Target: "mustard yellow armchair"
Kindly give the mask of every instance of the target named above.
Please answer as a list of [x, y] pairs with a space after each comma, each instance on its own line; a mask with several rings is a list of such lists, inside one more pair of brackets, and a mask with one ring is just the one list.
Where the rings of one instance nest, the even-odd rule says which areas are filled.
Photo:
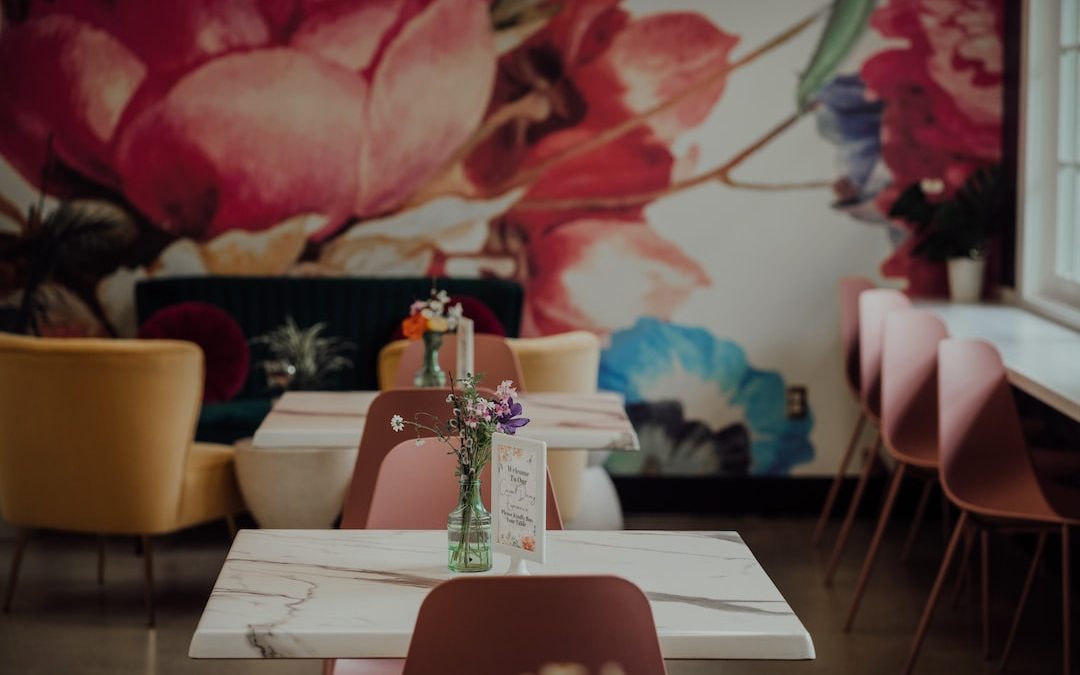
[[153, 625], [152, 537], [216, 519], [226, 519], [231, 533], [235, 528], [231, 517], [244, 508], [235, 480], [232, 447], [192, 442], [203, 389], [203, 356], [196, 344], [174, 341], [156, 341], [31, 338], [0, 334], [0, 514], [19, 529], [3, 610], [9, 612], [22, 556], [31, 530], [50, 529], [97, 534], [99, 538], [98, 581], [103, 581], [105, 535], [140, 536], [144, 558], [148, 624]]

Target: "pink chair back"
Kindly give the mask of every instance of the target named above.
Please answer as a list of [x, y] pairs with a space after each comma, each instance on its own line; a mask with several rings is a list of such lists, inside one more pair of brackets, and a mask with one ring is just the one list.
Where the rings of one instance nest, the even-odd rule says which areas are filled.
[[450, 672], [472, 675], [514, 675], [540, 672], [545, 664], [581, 664], [590, 675], [598, 675], [606, 664], [616, 665], [629, 675], [664, 675], [665, 670], [652, 612], [646, 595], [628, 580], [612, 576], [505, 576], [493, 577], [456, 578], [434, 587], [422, 604], [404, 668], [404, 675], [443, 675]]
[[[445, 419], [451, 412], [446, 400], [450, 389], [396, 389], [380, 393], [369, 408], [352, 480], [346, 498], [341, 523], [343, 529], [438, 529], [446, 527], [446, 519], [457, 498], [458, 482], [454, 475], [455, 461], [438, 439], [427, 439], [423, 446], [415, 446], [415, 432], [394, 432], [390, 425], [390, 418], [397, 413], [407, 420], [414, 419], [417, 413], [430, 413]], [[549, 477], [547, 484], [547, 530], [562, 530], [562, 522]], [[483, 498], [490, 505], [490, 466], [482, 474]]]
[[851, 390], [856, 397], [860, 397], [859, 329], [859, 296], [863, 291], [875, 288], [873, 282], [863, 277], [845, 277], [840, 280], [840, 315], [842, 356], [844, 363], [846, 380]]
[[[482, 385], [493, 389], [503, 380], [509, 379], [514, 381], [519, 391], [525, 391], [525, 384], [521, 366], [516, 355], [502, 336], [489, 334], [474, 334], [474, 367], [476, 372], [483, 374]], [[414, 378], [421, 365], [423, 358], [423, 343], [420, 339], [408, 343], [402, 354], [394, 384], [396, 388], [412, 387]], [[456, 334], [447, 334], [444, 338], [439, 354], [439, 364], [448, 375], [452, 373], [456, 376]]]
[[[447, 516], [457, 503], [459, 487], [458, 479], [455, 475], [456, 460], [439, 440], [434, 438], [424, 439], [423, 445], [417, 446], [413, 437], [392, 448], [380, 464], [369, 508], [366, 529], [440, 529], [446, 527]], [[547, 514], [546, 529], [551, 530], [563, 530], [560, 514], [549, 476], [547, 482]], [[491, 505], [491, 468], [489, 463], [483, 470], [481, 476], [481, 494], [486, 506]]]
[[881, 364], [885, 317], [892, 311], [910, 308], [911, 304], [907, 296], [899, 291], [891, 289], [870, 289], [859, 294], [859, 339], [860, 371], [860, 397], [865, 411], [875, 420], [880, 418], [880, 395]]
[[1021, 425], [1001, 358], [992, 344], [981, 340], [946, 339], [939, 344], [939, 432], [941, 484], [951, 500], [967, 510], [988, 516], [1042, 519], [1053, 512], [1044, 497], [1022, 433]]
[[885, 319], [881, 372], [881, 430], [887, 447], [906, 461], [923, 465], [937, 465], [938, 385], [938, 344], [949, 336], [941, 319], [931, 311], [916, 309], [902, 309], [891, 312]]

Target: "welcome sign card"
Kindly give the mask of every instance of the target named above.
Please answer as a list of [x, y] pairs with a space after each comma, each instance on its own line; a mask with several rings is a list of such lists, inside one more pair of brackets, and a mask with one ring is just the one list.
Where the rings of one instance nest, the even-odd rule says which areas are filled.
[[491, 492], [494, 546], [495, 550], [511, 555], [511, 573], [528, 573], [524, 565], [525, 560], [543, 563], [545, 559], [546, 509], [546, 442], [499, 433], [493, 433], [492, 438], [492, 488]]

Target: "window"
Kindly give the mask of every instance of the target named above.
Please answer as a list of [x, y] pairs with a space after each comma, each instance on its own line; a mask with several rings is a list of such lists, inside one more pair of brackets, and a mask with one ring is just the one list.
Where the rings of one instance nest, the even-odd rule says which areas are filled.
[[1021, 215], [1022, 231], [1020, 292], [1024, 300], [1070, 322], [1080, 322], [1080, 0], [1038, 0], [1027, 2], [1021, 136]]

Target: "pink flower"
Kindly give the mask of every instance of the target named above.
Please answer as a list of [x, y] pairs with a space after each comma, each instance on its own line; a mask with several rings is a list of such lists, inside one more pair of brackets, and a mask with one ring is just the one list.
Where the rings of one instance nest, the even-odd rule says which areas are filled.
[[[696, 263], [645, 225], [641, 203], [598, 211], [589, 200], [660, 193], [671, 184], [675, 160], [669, 146], [678, 134], [702, 122], [722, 94], [725, 83], [722, 70], [738, 40], [695, 12], [662, 12], [634, 18], [614, 0], [582, 0], [567, 4], [541, 32], [501, 60], [492, 111], [538, 88], [546, 93], [550, 114], [531, 125], [508, 124], [470, 156], [467, 166], [470, 179], [484, 190], [496, 190], [509, 173], [543, 169], [554, 157], [561, 160], [540, 172], [523, 201], [579, 199], [582, 206], [550, 208], [533, 206], [511, 209], [501, 221], [525, 234], [529, 270], [525, 334], [544, 334], [579, 328], [603, 331], [629, 326], [641, 314], [666, 316], [696, 288], [708, 284], [708, 278]], [[694, 94], [613, 141], [565, 160], [560, 156], [584, 144], [599, 133], [635, 117], [695, 86]], [[613, 300], [594, 283], [598, 276], [613, 284], [625, 279], [630, 295]]]
[[[861, 73], [871, 94], [885, 101], [882, 120], [882, 157], [893, 178], [891, 186], [880, 193], [876, 200], [881, 211], [886, 213], [900, 191], [912, 184], [927, 179], [942, 181], [945, 195], [954, 192], [975, 169], [1001, 160], [1002, 140], [1002, 61], [1003, 3], [996, 0], [893, 0], [873, 13], [870, 24], [885, 37], [903, 40], [906, 45], [881, 52], [864, 62]], [[945, 284], [942, 266], [910, 255], [910, 242], [897, 248], [892, 257], [883, 264], [884, 274], [910, 278], [909, 290], [918, 293], [943, 292]]]
[[[675, 245], [661, 237], [643, 221], [593, 218], [583, 218], [555, 227], [530, 246], [530, 266], [532, 270], [525, 321], [527, 330], [544, 334], [583, 328], [603, 333], [630, 326], [642, 314], [666, 319], [695, 289], [707, 286], [710, 280], [702, 268]], [[612, 295], [611, 288], [619, 289], [616, 297]]]
[[56, 155], [80, 177], [120, 191], [154, 223], [173, 234], [209, 238], [233, 228], [260, 230], [302, 213], [327, 215], [329, 231], [352, 215], [363, 216], [393, 210], [435, 173], [474, 130], [484, 112], [495, 73], [495, 52], [487, 4], [481, 0], [371, 0], [364, 2], [277, 0], [191, 0], [176, 2], [60, 0], [34, 4], [28, 21], [5, 25], [0, 41], [0, 122], [0, 151], [30, 182], [40, 182], [47, 135], [54, 134]]
[[526, 536], [522, 538], [521, 542], [523, 550], [530, 551], [535, 551], [535, 538], [531, 536]]

